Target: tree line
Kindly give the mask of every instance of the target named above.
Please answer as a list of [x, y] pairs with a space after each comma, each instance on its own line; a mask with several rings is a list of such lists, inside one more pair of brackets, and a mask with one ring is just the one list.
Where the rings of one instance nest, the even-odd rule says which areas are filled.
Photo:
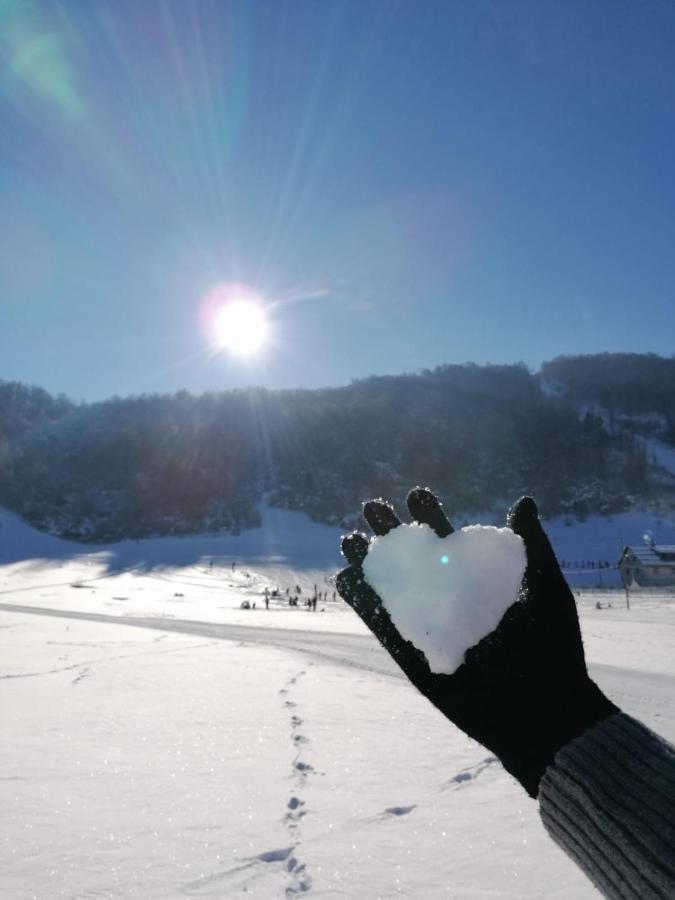
[[[233, 532], [260, 524], [259, 501], [308, 513], [316, 521], [347, 525], [356, 521], [362, 499], [380, 495], [401, 502], [412, 484], [429, 484], [442, 493], [451, 516], [494, 510], [497, 517], [517, 495], [532, 493], [546, 514], [583, 515], [624, 510], [649, 489], [649, 467], [642, 444], [628, 431], [612, 429], [592, 405], [607, 395], [591, 384], [586, 392], [572, 362], [555, 360], [534, 374], [524, 365], [447, 365], [414, 374], [361, 379], [338, 389], [272, 391], [259, 388], [192, 395], [186, 391], [76, 404], [38, 388], [0, 381], [0, 502], [43, 530], [79, 540], [104, 541], [158, 534], [224, 530]], [[590, 362], [585, 368], [591, 381], [596, 370]], [[661, 396], [655, 383], [652, 396]]]

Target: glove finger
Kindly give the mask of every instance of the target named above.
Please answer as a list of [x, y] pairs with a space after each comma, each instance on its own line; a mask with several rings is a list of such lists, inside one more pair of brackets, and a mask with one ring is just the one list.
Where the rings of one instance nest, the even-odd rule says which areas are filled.
[[[581, 647], [577, 612], [573, 595], [561, 571], [556, 557], [549, 540], [541, 525], [536, 504], [532, 498], [522, 497], [514, 506], [508, 514], [507, 522], [514, 532], [524, 539], [527, 557], [527, 566], [523, 582], [523, 593], [520, 597], [537, 607], [543, 604], [546, 609], [549, 622], [557, 621], [560, 629], [567, 626], [575, 641]], [[559, 635], [560, 640], [563, 631]]]
[[341, 551], [350, 566], [358, 567], [363, 563], [368, 551], [368, 540], [362, 533], [355, 531], [342, 538], [341, 545]]
[[556, 558], [547, 536], [541, 526], [536, 503], [531, 497], [526, 496], [520, 498], [511, 509], [507, 516], [507, 525], [524, 540], [527, 553], [528, 568], [533, 568], [540, 571], [547, 571], [552, 565], [556, 571], [558, 567]]
[[453, 533], [454, 529], [447, 518], [437, 497], [429, 488], [416, 487], [409, 492], [406, 501], [412, 519], [420, 523], [429, 525], [439, 537], [443, 538]]
[[369, 500], [364, 504], [363, 511], [363, 515], [368, 525], [376, 536], [381, 536], [385, 535], [394, 528], [398, 527], [401, 523], [395, 512], [391, 504], [383, 500]]
[[[371, 631], [383, 642], [380, 633], [384, 623], [383, 610], [380, 598], [365, 580], [361, 567], [355, 567], [351, 566], [342, 570], [336, 577], [336, 587], [340, 595], [362, 619]], [[386, 618], [391, 626], [391, 621], [387, 614]]]
[[530, 609], [543, 614], [534, 616], [540, 629], [538, 642], [548, 655], [548, 664], [551, 664], [551, 653], [560, 653], [564, 658], [563, 664], [568, 671], [586, 674], [583, 645], [574, 597], [561, 571], [548, 538], [541, 526], [535, 501], [528, 497], [522, 497], [509, 512], [507, 522], [514, 532], [524, 539], [527, 555], [527, 564], [521, 598]]
[[428, 665], [424, 656], [416, 647], [402, 637], [394, 625], [388, 612], [382, 605], [380, 598], [367, 583], [360, 568], [347, 567], [337, 575], [336, 586], [339, 594], [354, 610], [407, 676], [419, 687], [429, 675]]

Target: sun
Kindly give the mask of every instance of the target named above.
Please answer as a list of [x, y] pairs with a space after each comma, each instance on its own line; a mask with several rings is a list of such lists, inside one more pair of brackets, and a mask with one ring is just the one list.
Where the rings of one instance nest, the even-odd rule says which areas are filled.
[[213, 348], [241, 358], [252, 358], [272, 339], [271, 328], [268, 319], [268, 311], [272, 308], [256, 289], [244, 282], [224, 281], [214, 284], [203, 298], [200, 305], [199, 315], [204, 333]]
[[268, 325], [265, 312], [261, 305], [248, 299], [233, 299], [228, 302], [217, 312], [214, 322], [214, 330], [215, 340], [218, 346], [237, 356], [252, 356], [262, 348], [266, 342], [268, 335]]

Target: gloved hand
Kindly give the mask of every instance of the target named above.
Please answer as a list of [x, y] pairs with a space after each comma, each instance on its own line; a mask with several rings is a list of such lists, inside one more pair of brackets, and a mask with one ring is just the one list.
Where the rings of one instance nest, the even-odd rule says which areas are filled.
[[[464, 662], [452, 675], [432, 673], [423, 653], [399, 634], [380, 598], [366, 582], [361, 568], [369, 548], [367, 538], [356, 531], [342, 539], [342, 552], [349, 564], [337, 577], [337, 589], [345, 601], [350, 604], [412, 682], [448, 719], [495, 754], [532, 797], [536, 797], [540, 780], [559, 749], [600, 720], [618, 711], [588, 676], [574, 598], [562, 574], [550, 544], [540, 524], [536, 503], [525, 496], [508, 512], [507, 525], [524, 540], [528, 562], [518, 600], [505, 613], [497, 628], [466, 653]], [[418, 487], [409, 493], [407, 503], [412, 520], [429, 525], [441, 538], [454, 532], [433, 492]], [[375, 535], [382, 535], [401, 524], [391, 505], [377, 499], [364, 505], [364, 516]]]

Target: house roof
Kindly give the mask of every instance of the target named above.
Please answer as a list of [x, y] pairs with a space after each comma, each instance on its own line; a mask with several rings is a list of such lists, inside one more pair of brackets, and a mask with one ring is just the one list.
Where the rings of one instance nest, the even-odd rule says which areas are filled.
[[665, 545], [650, 546], [646, 545], [639, 545], [625, 547], [624, 554], [627, 550], [636, 558], [638, 562], [644, 566], [663, 566], [675, 568], [675, 559], [671, 559], [663, 558], [662, 554], [675, 554], [675, 546]]

